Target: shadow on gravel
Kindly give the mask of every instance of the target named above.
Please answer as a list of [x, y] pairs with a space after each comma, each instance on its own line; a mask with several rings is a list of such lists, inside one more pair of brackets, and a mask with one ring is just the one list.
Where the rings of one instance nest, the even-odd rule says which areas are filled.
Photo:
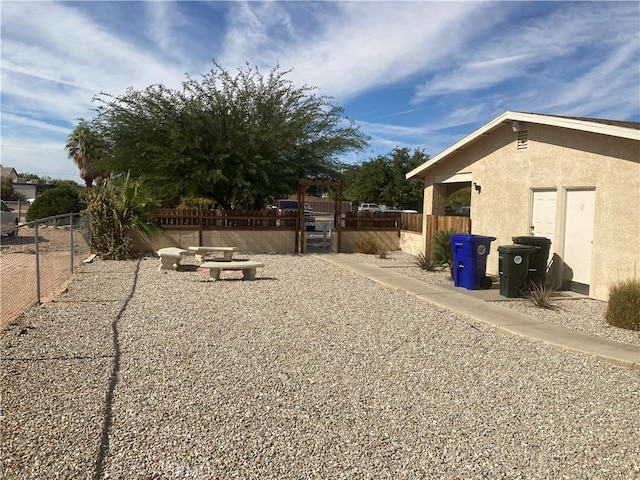
[[113, 417], [113, 399], [118, 380], [118, 376], [120, 368], [121, 352], [119, 341], [119, 334], [118, 325], [119, 321], [126, 310], [129, 303], [133, 297], [135, 292], [138, 280], [142, 258], [137, 261], [132, 288], [122, 307], [112, 322], [113, 347], [114, 351], [114, 359], [112, 371], [109, 380], [105, 403], [105, 410], [98, 453], [95, 464], [94, 475], [94, 479], [98, 480], [102, 478], [105, 456], [109, 446], [109, 435]]

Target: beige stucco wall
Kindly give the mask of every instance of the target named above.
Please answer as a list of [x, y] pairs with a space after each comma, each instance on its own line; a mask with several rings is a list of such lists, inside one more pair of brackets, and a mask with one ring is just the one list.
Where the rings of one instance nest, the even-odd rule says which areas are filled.
[[562, 258], [564, 249], [566, 204], [566, 192], [570, 189], [595, 188], [595, 211], [591, 266], [590, 297], [606, 301], [609, 287], [615, 281], [640, 273], [640, 144], [636, 141], [536, 124], [528, 124], [528, 149], [517, 152], [516, 144], [517, 136], [508, 123], [500, 126], [454, 153], [426, 171], [424, 213], [440, 213], [443, 185], [433, 185], [436, 175], [463, 173], [472, 173], [473, 182], [481, 186], [481, 193], [472, 188], [471, 205], [472, 233], [498, 237], [493, 243], [487, 265], [487, 273], [498, 274], [498, 261], [497, 246], [512, 243], [511, 236], [529, 234], [532, 205], [532, 190], [537, 189], [553, 189], [557, 191], [555, 238], [552, 250]]
[[[400, 249], [400, 239], [397, 231], [341, 231], [341, 253], [355, 253], [355, 245], [357, 242], [366, 238], [373, 238], [377, 241], [379, 246], [388, 252], [395, 251]], [[332, 235], [332, 251], [337, 251], [337, 235]]]
[[401, 231], [399, 247], [402, 251], [408, 253], [412, 255], [417, 255], [425, 252], [425, 246], [424, 237], [421, 233], [406, 231]]
[[[203, 231], [203, 246], [237, 246], [240, 253], [250, 253], [254, 254], [267, 253], [290, 254], [295, 253], [295, 232], [290, 230], [285, 231], [273, 230], [221, 230], [217, 231]], [[139, 252], [155, 252], [161, 248], [174, 246], [184, 248], [199, 245], [199, 236], [198, 231], [165, 230], [155, 233], [151, 240], [144, 238], [138, 238], [134, 240], [136, 248]], [[366, 237], [373, 237], [387, 251], [399, 250], [401, 241], [397, 231], [342, 231], [341, 248], [343, 253], [353, 253], [355, 249], [355, 243]], [[414, 245], [418, 245], [422, 236], [408, 232], [402, 232], [405, 237], [406, 251], [412, 250]], [[337, 251], [337, 235], [333, 234], [331, 238], [332, 244], [332, 251]]]
[[[285, 231], [271, 230], [220, 230], [216, 231], [203, 231], [202, 246], [237, 246], [240, 253], [275, 253], [286, 254], [295, 252], [295, 232], [290, 230]], [[174, 246], [184, 248], [200, 245], [198, 231], [165, 230], [155, 233], [151, 240], [139, 238], [135, 240], [136, 249], [142, 252], [154, 252], [161, 248]]]

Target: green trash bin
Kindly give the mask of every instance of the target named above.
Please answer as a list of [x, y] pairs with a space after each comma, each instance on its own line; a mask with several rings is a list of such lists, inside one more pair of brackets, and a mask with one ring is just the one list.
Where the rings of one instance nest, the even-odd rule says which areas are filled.
[[537, 246], [539, 249], [530, 253], [529, 257], [528, 278], [528, 283], [532, 283], [540, 285], [544, 285], [546, 279], [546, 275], [549, 253], [550, 252], [551, 240], [545, 237], [527, 236], [516, 236], [511, 238], [514, 244], [518, 244], [530, 246]]
[[527, 285], [529, 265], [529, 255], [540, 248], [536, 246], [531, 246], [515, 244], [513, 245], [504, 245], [498, 247], [499, 257], [500, 295], [510, 298], [515, 298], [521, 296], [521, 292]]

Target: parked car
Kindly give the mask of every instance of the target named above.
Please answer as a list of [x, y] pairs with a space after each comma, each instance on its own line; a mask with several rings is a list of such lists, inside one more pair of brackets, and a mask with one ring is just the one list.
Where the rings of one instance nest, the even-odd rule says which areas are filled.
[[471, 207], [458, 207], [454, 208], [448, 209], [447, 210], [446, 214], [458, 217], [467, 217], [471, 216]]
[[0, 210], [1, 227], [0, 230], [2, 235], [7, 235], [10, 237], [14, 237], [17, 235], [18, 229], [17, 227], [19, 222], [18, 214], [14, 213], [12, 209], [7, 206], [5, 202], [0, 200], [1, 203]]
[[382, 210], [378, 204], [372, 203], [363, 203], [358, 207], [358, 211], [361, 212], [367, 211], [372, 212], [378, 212], [382, 211]]
[[[276, 215], [277, 219], [278, 219], [282, 216], [283, 212], [298, 212], [298, 200], [281, 199], [276, 201]], [[315, 222], [316, 220], [312, 208], [305, 203], [304, 210], [304, 219], [305, 229], [308, 231], [315, 231]], [[275, 221], [278, 226], [280, 224], [279, 219]]]

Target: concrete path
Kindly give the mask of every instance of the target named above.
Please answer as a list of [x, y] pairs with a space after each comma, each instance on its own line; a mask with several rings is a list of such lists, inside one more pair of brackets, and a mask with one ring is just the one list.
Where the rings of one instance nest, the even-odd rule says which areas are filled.
[[625, 367], [640, 370], [640, 347], [619, 343], [578, 332], [540, 320], [525, 314], [506, 309], [486, 301], [495, 295], [495, 291], [469, 291], [461, 288], [432, 285], [390, 270], [376, 264], [363, 262], [353, 256], [342, 254], [318, 255], [323, 260], [356, 273], [388, 287], [403, 290], [419, 299], [460, 314], [468, 316], [476, 320], [511, 333], [565, 348], [569, 350], [592, 356]]

